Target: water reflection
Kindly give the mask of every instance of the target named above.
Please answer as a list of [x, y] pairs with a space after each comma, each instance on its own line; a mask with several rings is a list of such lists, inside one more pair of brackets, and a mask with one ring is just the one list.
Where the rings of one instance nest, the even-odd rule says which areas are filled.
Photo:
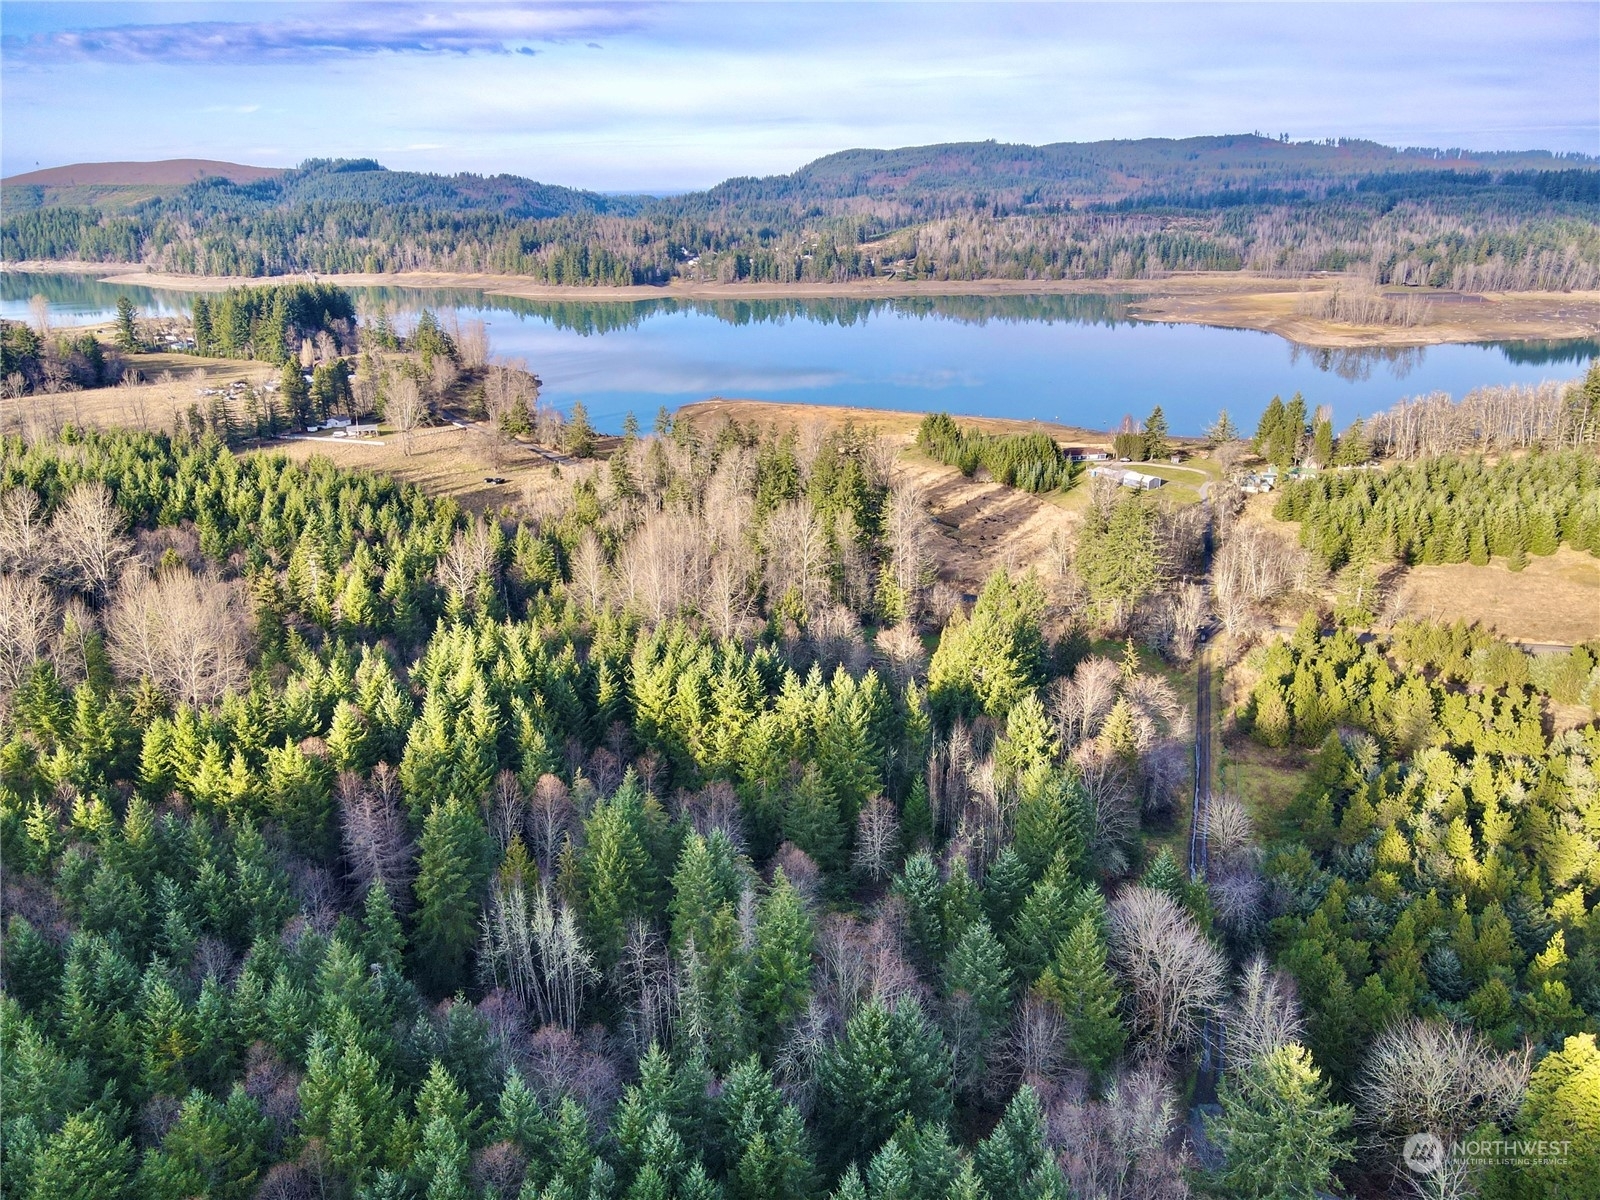
[[[638, 301], [613, 300], [602, 290], [552, 301], [507, 297], [472, 289], [356, 288], [357, 303], [368, 310], [387, 309], [402, 329], [425, 307], [446, 319], [482, 317], [496, 353], [525, 360], [540, 372], [548, 402], [565, 408], [582, 399], [599, 428], [620, 429], [623, 416], [715, 395], [899, 410], [1034, 417], [1094, 428], [1111, 428], [1128, 412], [1139, 418], [1160, 403], [1175, 434], [1198, 434], [1225, 408], [1242, 427], [1250, 428], [1270, 397], [1301, 391], [1310, 405], [1331, 404], [1340, 421], [1386, 409], [1406, 394], [1442, 391], [1458, 395], [1483, 385], [1575, 378], [1600, 349], [1594, 340], [1335, 349], [1307, 348], [1259, 331], [1140, 321], [1129, 316], [1135, 293], [748, 299], [692, 299], [665, 294]], [[0, 315], [27, 320], [30, 295], [43, 294], [61, 325], [109, 320], [124, 293], [150, 316], [187, 311], [192, 292], [101, 282], [90, 276], [0, 274]]]
[[1362, 382], [1371, 378], [1375, 366], [1384, 366], [1394, 379], [1404, 379], [1423, 364], [1426, 348], [1421, 346], [1401, 347], [1357, 347], [1335, 348], [1315, 347], [1290, 342], [1290, 362], [1297, 365], [1303, 357], [1322, 372], [1330, 372], [1350, 382]]

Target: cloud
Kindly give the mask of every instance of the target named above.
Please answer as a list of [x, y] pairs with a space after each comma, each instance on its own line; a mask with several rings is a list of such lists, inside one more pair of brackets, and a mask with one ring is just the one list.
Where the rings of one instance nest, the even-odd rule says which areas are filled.
[[254, 62], [383, 54], [536, 54], [536, 49], [518, 43], [529, 41], [563, 41], [628, 31], [639, 27], [647, 10], [636, 4], [500, 5], [464, 5], [440, 11], [423, 5], [386, 3], [317, 11], [315, 15], [285, 15], [266, 20], [236, 21], [213, 20], [52, 30], [0, 37], [0, 52], [12, 64], [78, 61], [247, 64]]
[[983, 380], [970, 371], [947, 368], [940, 368], [890, 375], [889, 382], [896, 387], [929, 390], [943, 390], [951, 388], [969, 388], [982, 386]]

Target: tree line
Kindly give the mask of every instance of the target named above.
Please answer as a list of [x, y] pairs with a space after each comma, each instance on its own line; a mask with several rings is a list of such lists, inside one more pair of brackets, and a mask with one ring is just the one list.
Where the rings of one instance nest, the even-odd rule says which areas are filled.
[[925, 416], [919, 425], [916, 439], [918, 447], [942, 463], [957, 467], [964, 475], [971, 476], [981, 467], [1000, 483], [1034, 493], [1060, 491], [1071, 486], [1077, 470], [1051, 436], [1043, 432], [1004, 435], [988, 434], [960, 427], [948, 414], [936, 413]]
[[1332, 569], [1379, 560], [1429, 564], [1469, 562], [1486, 566], [1493, 557], [1504, 557], [1513, 570], [1524, 569], [1531, 555], [1547, 557], [1563, 545], [1600, 555], [1600, 463], [1590, 451], [1568, 450], [1487, 461], [1479, 457], [1450, 457], [1403, 463], [1380, 472], [1326, 472], [1286, 484], [1272, 512], [1280, 520], [1300, 522], [1300, 541]]
[[[874, 164], [845, 170], [846, 154], [774, 180], [732, 180], [708, 192], [660, 199], [608, 198], [506, 178], [438, 177], [384, 171], [369, 161], [309, 163], [282, 178], [240, 185], [212, 179], [117, 210], [12, 202], [0, 230], [0, 253], [7, 261], [64, 259], [133, 262], [184, 274], [227, 275], [434, 270], [520, 274], [556, 285], [612, 286], [696, 281], [831, 282], [888, 275], [922, 279], [1143, 279], [1178, 270], [1254, 270], [1280, 275], [1351, 271], [1370, 284], [1467, 291], [1593, 288], [1600, 268], [1589, 170], [1405, 171], [1378, 173], [1351, 187], [1363, 170], [1310, 157], [1293, 170], [1271, 160], [1283, 152], [1266, 145], [1241, 159], [1145, 164], [1127, 184], [1132, 148], [1117, 162], [1045, 154], [1042, 162], [1015, 162], [1019, 148], [956, 147], [963, 170], [919, 161], [911, 176]], [[1425, 315], [1420, 307], [1401, 305], [1408, 321]], [[1334, 306], [1365, 308], [1350, 294]], [[1232, 186], [1241, 175], [1259, 179], [1255, 185]]]

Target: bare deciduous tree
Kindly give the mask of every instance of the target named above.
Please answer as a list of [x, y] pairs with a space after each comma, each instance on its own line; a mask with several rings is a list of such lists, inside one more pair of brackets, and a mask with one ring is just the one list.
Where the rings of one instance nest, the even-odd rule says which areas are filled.
[[1046, 1090], [1056, 1083], [1065, 1068], [1066, 1025], [1058, 1006], [1035, 990], [1023, 998], [997, 1050], [996, 1079]]
[[1206, 1018], [1217, 1010], [1223, 998], [1227, 969], [1224, 959], [1199, 930], [1190, 916], [1167, 893], [1138, 885], [1122, 891], [1110, 905], [1108, 927], [1111, 956], [1132, 993], [1134, 1026], [1156, 1056], [1162, 1057], [1195, 1041]]
[[1173, 594], [1172, 613], [1173, 635], [1173, 649], [1180, 662], [1188, 662], [1194, 655], [1199, 633], [1208, 615], [1205, 588], [1198, 583], [1187, 581], [1178, 585]]
[[879, 629], [875, 639], [878, 656], [898, 689], [903, 690], [911, 682], [922, 677], [928, 662], [928, 654], [914, 627], [909, 622], [903, 621], [895, 626]]
[[803, 611], [808, 615], [816, 612], [827, 597], [827, 546], [823, 527], [809, 501], [803, 498], [785, 503], [772, 513], [765, 528], [768, 557], [769, 594], [775, 602], [793, 591]]
[[341, 772], [336, 789], [344, 848], [351, 875], [364, 891], [381, 883], [395, 905], [400, 906], [409, 894], [406, 884], [410, 877], [413, 852], [399, 800], [398, 782], [394, 772], [385, 764], [378, 764], [368, 782], [355, 772]]
[[1264, 955], [1258, 952], [1249, 959], [1241, 972], [1233, 998], [1227, 1008], [1224, 1023], [1224, 1057], [1229, 1067], [1236, 1069], [1264, 1058], [1287, 1044], [1302, 1040], [1303, 1024], [1292, 980], [1285, 974], [1272, 968]]
[[456, 531], [450, 549], [440, 558], [437, 570], [440, 583], [448, 591], [465, 603], [472, 600], [482, 579], [494, 580], [497, 575], [494, 543], [486, 522], [479, 518], [465, 529]]
[[92, 597], [105, 597], [132, 545], [124, 533], [126, 522], [106, 485], [98, 482], [84, 482], [75, 486], [51, 519], [50, 527], [53, 555], [58, 569], [65, 581]]
[[36, 571], [42, 562], [47, 546], [48, 528], [43, 519], [38, 497], [30, 488], [17, 486], [0, 493], [0, 569], [24, 573]]
[[1212, 798], [1207, 815], [1206, 831], [1212, 860], [1224, 866], [1252, 849], [1255, 843], [1255, 833], [1253, 821], [1245, 804], [1233, 794], [1223, 793]]
[[698, 521], [679, 509], [652, 514], [644, 521], [624, 549], [619, 562], [619, 572], [630, 597], [653, 622], [659, 623], [686, 606], [696, 607], [704, 590], [709, 564], [705, 540]]
[[427, 413], [427, 406], [422, 391], [413, 377], [403, 372], [392, 377], [387, 386], [385, 400], [385, 415], [400, 433], [403, 453], [409, 456], [412, 452], [412, 432], [423, 423]]
[[1091, 744], [1086, 744], [1073, 754], [1072, 762], [1077, 766], [1089, 831], [1088, 859], [1102, 876], [1116, 876], [1125, 872], [1129, 866], [1128, 853], [1138, 822], [1138, 812], [1133, 785], [1123, 764], [1113, 757], [1104, 754]]
[[447, 354], [434, 354], [429, 381], [429, 389], [436, 402], [442, 405], [447, 401], [449, 392], [459, 377], [460, 372], [456, 364]]
[[1075, 1194], [1105, 1200], [1186, 1200], [1190, 1193], [1187, 1183], [1185, 1155], [1174, 1144], [1173, 1136], [1182, 1114], [1177, 1096], [1160, 1063], [1148, 1060], [1117, 1072], [1104, 1090], [1103, 1099], [1095, 1101], [1082, 1086], [1062, 1090], [1047, 1110], [1047, 1138], [1050, 1145], [1060, 1151], [1062, 1166]]
[[453, 330], [452, 336], [459, 354], [462, 366], [470, 370], [480, 369], [487, 364], [489, 353], [489, 338], [486, 324], [481, 318], [462, 322]]
[[32, 668], [47, 652], [57, 621], [55, 597], [37, 577], [13, 572], [0, 573], [0, 711], [8, 709], [15, 692]]
[[234, 587], [213, 577], [195, 575], [186, 568], [169, 568], [152, 578], [135, 575], [126, 581], [108, 620], [112, 661], [126, 678], [148, 678], [169, 697], [195, 705], [209, 704], [245, 680], [247, 639], [244, 616]]
[[599, 977], [579, 935], [574, 914], [564, 903], [553, 899], [545, 886], [536, 887], [530, 897], [522, 881], [498, 881], [491, 891], [490, 901], [483, 915], [481, 968], [496, 987], [502, 987], [541, 1024], [554, 1024], [570, 1032], [575, 1030], [584, 993]]
[[815, 992], [842, 1025], [864, 1004], [874, 999], [889, 1007], [908, 996], [925, 1005], [929, 997], [904, 952], [899, 910], [887, 905], [886, 910], [868, 924], [848, 914], [830, 914], [823, 922], [817, 942], [818, 972]]
[[881, 795], [876, 795], [863, 807], [858, 817], [857, 833], [854, 854], [854, 865], [857, 871], [873, 882], [880, 882], [893, 870], [900, 839], [899, 821], [894, 805]]
[[1048, 708], [1056, 722], [1058, 739], [1064, 751], [1069, 751], [1081, 743], [1095, 737], [1117, 698], [1121, 680], [1119, 666], [1108, 658], [1093, 656], [1080, 662], [1070, 678], [1059, 678], [1049, 688]]
[[653, 1045], [666, 1043], [676, 1006], [676, 979], [672, 963], [662, 936], [644, 921], [636, 919], [630, 922], [622, 954], [612, 974], [613, 990], [624, 1006], [624, 1031], [636, 1060], [644, 1057]]
[[30, 314], [33, 320], [35, 330], [41, 340], [48, 340], [51, 326], [49, 299], [42, 294], [36, 293], [30, 297], [29, 304]]
[[932, 523], [923, 489], [912, 480], [902, 480], [892, 488], [884, 520], [884, 545], [888, 555], [889, 571], [895, 587], [906, 600], [906, 620], [915, 621], [923, 606], [923, 594], [933, 567], [930, 548], [933, 536]]
[[538, 400], [538, 391], [535, 379], [526, 369], [525, 363], [497, 363], [489, 368], [484, 379], [484, 398], [485, 420], [480, 427], [483, 441], [492, 466], [498, 469], [504, 459], [504, 452], [511, 439], [513, 428], [524, 418], [531, 427]]
[[605, 555], [598, 538], [592, 528], [585, 528], [574, 551], [571, 563], [571, 574], [572, 584], [591, 612], [599, 612], [605, 599], [608, 574]]
[[753, 605], [748, 585], [749, 570], [737, 548], [731, 547], [716, 555], [711, 563], [702, 610], [713, 631], [724, 640], [731, 640], [744, 629], [752, 613]]
[[1502, 1055], [1471, 1028], [1453, 1023], [1412, 1018], [1393, 1026], [1380, 1035], [1367, 1054], [1355, 1088], [1361, 1119], [1381, 1137], [1397, 1143], [1414, 1132], [1430, 1131], [1450, 1145], [1485, 1120], [1507, 1124], [1520, 1106], [1529, 1076], [1530, 1052], [1525, 1048]]
[[514, 838], [523, 832], [526, 815], [526, 801], [515, 773], [509, 770], [502, 770], [497, 777], [492, 793], [489, 812], [489, 826], [502, 855]]
[[530, 850], [544, 877], [551, 877], [576, 816], [568, 788], [558, 777], [544, 773], [535, 783], [527, 814], [527, 830]]
[[1305, 581], [1310, 559], [1305, 552], [1286, 539], [1258, 525], [1240, 524], [1234, 528], [1213, 560], [1212, 586], [1220, 621], [1231, 635], [1244, 630], [1257, 609], [1289, 593]]
[[1237, 944], [1247, 943], [1254, 938], [1269, 916], [1266, 907], [1267, 894], [1264, 882], [1253, 864], [1244, 864], [1213, 878], [1209, 886], [1217, 927]]

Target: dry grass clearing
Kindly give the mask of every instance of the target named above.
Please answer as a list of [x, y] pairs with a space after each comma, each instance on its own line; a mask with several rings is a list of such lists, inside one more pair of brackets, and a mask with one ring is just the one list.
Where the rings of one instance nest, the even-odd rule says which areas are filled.
[[1499, 558], [1485, 568], [1462, 564], [1412, 567], [1401, 582], [1401, 601], [1408, 615], [1453, 620], [1479, 621], [1507, 638], [1529, 643], [1567, 645], [1600, 637], [1600, 559], [1564, 546], [1555, 555], [1531, 558], [1523, 572], [1511, 572]]
[[[263, 446], [261, 453], [281, 453], [298, 462], [321, 456], [344, 468], [373, 470], [419, 486], [433, 495], [451, 497], [473, 512], [526, 505], [538, 509], [540, 496], [559, 490], [578, 473], [594, 470], [596, 463], [567, 464], [559, 468], [536, 450], [519, 443], [506, 447], [499, 467], [491, 468], [482, 437], [474, 430], [455, 427], [438, 427], [414, 432], [411, 455], [405, 454], [397, 435], [388, 434], [376, 440], [358, 439], [308, 438], [275, 441]], [[507, 480], [502, 485], [486, 482], [490, 475]]]
[[[678, 410], [678, 416], [701, 428], [715, 428], [723, 419], [759, 426], [795, 428], [812, 425], [834, 428], [849, 423], [860, 429], [914, 437], [924, 413], [857, 407], [775, 402], [758, 400], [715, 398], [686, 405]], [[957, 415], [957, 420], [964, 426], [974, 427], [983, 432], [1000, 435], [1021, 433], [1046, 432], [1060, 442], [1110, 449], [1106, 433], [1055, 423], [1034, 420]]]
[[193, 355], [156, 353], [127, 355], [127, 366], [138, 372], [143, 383], [96, 389], [32, 395], [0, 401], [0, 432], [55, 430], [67, 422], [83, 427], [171, 430], [195, 404], [204, 412], [208, 401], [198, 390], [242, 382], [257, 386], [277, 377], [279, 371], [269, 364], [243, 360], [201, 358]]

